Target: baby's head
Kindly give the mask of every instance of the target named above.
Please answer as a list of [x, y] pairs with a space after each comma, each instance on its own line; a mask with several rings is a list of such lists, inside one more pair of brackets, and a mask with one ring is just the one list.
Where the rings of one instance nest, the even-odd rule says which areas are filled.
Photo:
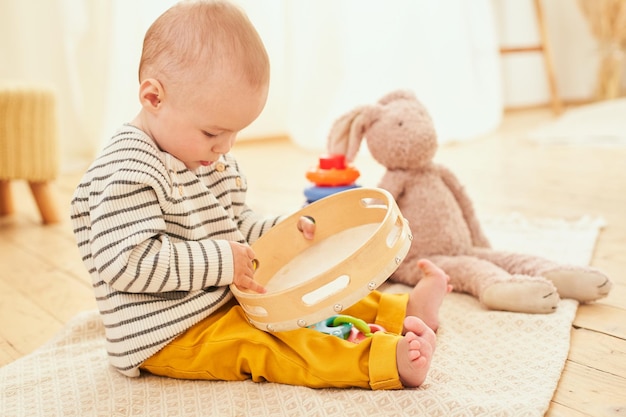
[[237, 7], [225, 1], [182, 1], [163, 13], [149, 28], [145, 36], [139, 70], [139, 82], [147, 78], [158, 78], [163, 84], [186, 87], [220, 71], [226, 71], [253, 85], [261, 86], [269, 82], [269, 60], [262, 41], [254, 27], [243, 12]]
[[[256, 119], [265, 105], [269, 83], [269, 59], [261, 39], [244, 12], [234, 5], [225, 1], [196, 0], [180, 2], [165, 12], [151, 25], [145, 36], [139, 70], [141, 112], [139, 118], [140, 127], [150, 135], [161, 149], [175, 156], [191, 168], [213, 162], [222, 154], [227, 152], [234, 142], [236, 133]], [[207, 142], [211, 142], [211, 147], [207, 148]]]

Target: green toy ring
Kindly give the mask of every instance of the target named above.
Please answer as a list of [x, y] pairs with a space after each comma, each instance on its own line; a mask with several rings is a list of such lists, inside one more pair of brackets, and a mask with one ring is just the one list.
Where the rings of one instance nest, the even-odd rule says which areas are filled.
[[367, 337], [373, 336], [369, 325], [365, 321], [352, 316], [346, 315], [337, 315], [332, 322], [332, 326], [338, 326], [342, 324], [349, 323], [353, 325], [353, 326]]

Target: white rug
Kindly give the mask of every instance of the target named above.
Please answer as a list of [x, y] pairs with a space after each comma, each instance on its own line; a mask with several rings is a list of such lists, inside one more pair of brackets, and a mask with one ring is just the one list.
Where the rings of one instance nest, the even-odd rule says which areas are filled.
[[600, 102], [569, 109], [557, 119], [530, 132], [529, 137], [539, 143], [546, 144], [588, 145], [599, 146], [626, 146], [626, 98]]
[[[96, 312], [86, 312], [77, 316], [52, 340], [34, 352], [0, 369], [0, 415], [4, 417], [33, 416], [366, 416], [543, 416], [548, 408], [568, 354], [571, 326], [577, 307], [576, 301], [562, 300], [556, 314], [540, 315], [487, 311], [472, 297], [454, 293], [447, 296], [442, 307], [437, 349], [429, 376], [420, 389], [392, 391], [342, 390], [329, 389], [319, 390], [268, 383], [183, 381], [149, 376], [133, 379], [122, 376], [108, 367], [103, 344], [103, 328]], [[559, 261], [581, 264], [589, 262], [602, 220], [585, 218], [575, 222], [547, 220], [527, 220], [517, 214], [484, 223], [495, 247], [543, 254]]]

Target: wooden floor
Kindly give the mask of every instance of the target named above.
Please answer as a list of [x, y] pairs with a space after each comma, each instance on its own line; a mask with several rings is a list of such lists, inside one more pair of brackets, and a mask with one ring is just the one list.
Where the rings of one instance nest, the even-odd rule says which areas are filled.
[[[569, 357], [547, 416], [626, 416], [626, 148], [539, 145], [526, 139], [527, 132], [538, 124], [550, 119], [552, 115], [544, 109], [508, 114], [497, 133], [468, 143], [447, 145], [440, 148], [437, 159], [452, 168], [466, 185], [479, 214], [486, 216], [519, 212], [528, 217], [555, 217], [575, 220], [585, 215], [602, 216], [608, 224], [599, 237], [592, 263], [609, 274], [615, 283], [609, 297], [595, 304], [580, 306], [574, 323]], [[64, 222], [53, 226], [40, 226], [37, 211], [26, 184], [15, 182], [12, 186], [16, 209], [15, 214], [0, 218], [0, 366], [29, 353], [45, 342], [78, 312], [95, 308], [88, 276], [81, 263], [67, 219], [70, 196], [80, 176], [80, 172], [66, 172], [53, 184]], [[249, 203], [259, 211], [283, 213], [297, 209], [303, 203], [302, 190], [307, 185], [304, 175], [305, 170], [316, 162], [318, 152], [298, 148], [286, 140], [240, 141], [234, 150], [249, 179]], [[361, 185], [375, 185], [382, 171], [363, 149], [356, 163], [362, 172]]]

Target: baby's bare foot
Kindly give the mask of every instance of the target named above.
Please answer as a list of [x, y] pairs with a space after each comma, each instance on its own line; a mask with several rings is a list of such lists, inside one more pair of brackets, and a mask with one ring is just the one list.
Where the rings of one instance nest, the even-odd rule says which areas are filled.
[[405, 336], [398, 342], [397, 349], [397, 363], [398, 371], [401, 383], [406, 387], [418, 387], [424, 382], [428, 373], [434, 352], [436, 336], [432, 330], [422, 321], [416, 317], [407, 317], [404, 322], [405, 329], [407, 329]]
[[439, 324], [439, 309], [443, 301], [445, 295], [453, 289], [449, 282], [449, 278], [447, 274], [437, 266], [428, 260], [423, 259], [418, 261], [418, 265], [423, 272], [422, 277], [410, 294], [407, 309], [407, 316], [416, 316], [422, 319], [433, 331], [437, 331]]

